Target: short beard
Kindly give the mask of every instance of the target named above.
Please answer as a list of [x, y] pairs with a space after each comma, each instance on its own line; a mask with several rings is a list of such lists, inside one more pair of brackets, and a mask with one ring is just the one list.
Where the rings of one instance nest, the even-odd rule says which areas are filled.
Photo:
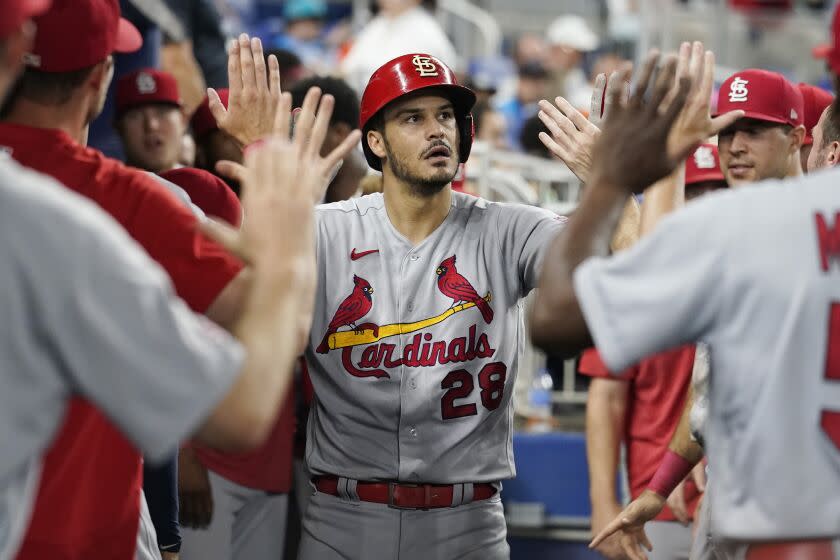
[[435, 195], [442, 191], [444, 187], [451, 183], [458, 171], [457, 167], [447, 178], [432, 178], [420, 177], [413, 174], [395, 158], [388, 142], [383, 135], [383, 142], [387, 157], [387, 161], [395, 177], [410, 186], [412, 196], [427, 198]]

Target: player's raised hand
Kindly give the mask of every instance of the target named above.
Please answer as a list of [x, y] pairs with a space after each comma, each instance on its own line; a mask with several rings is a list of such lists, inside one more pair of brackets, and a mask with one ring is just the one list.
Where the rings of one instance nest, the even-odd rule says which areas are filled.
[[[647, 57], [635, 89], [627, 102], [621, 102], [621, 94], [617, 91], [612, 92], [610, 101], [613, 105], [604, 122], [602, 133], [594, 147], [592, 176], [600, 183], [616, 188], [639, 192], [668, 174], [685, 158], [693, 146], [687, 146], [678, 153], [669, 153], [667, 143], [668, 137], [675, 120], [684, 106], [691, 84], [691, 80], [688, 76], [680, 79], [678, 89], [665, 107], [664, 102], [670, 91], [676, 74], [677, 56], [668, 56], [655, 81], [653, 76], [659, 57], [658, 52], [652, 51]], [[626, 68], [621, 71], [621, 80], [627, 80], [630, 76], [630, 70]]]
[[595, 549], [609, 537], [614, 534], [620, 535], [621, 545], [624, 552], [630, 560], [643, 560], [647, 558], [645, 549], [649, 551], [653, 548], [644, 531], [644, 524], [654, 519], [664, 507], [665, 499], [651, 490], [645, 490], [637, 499], [633, 501], [612, 521], [597, 534], [590, 543], [589, 547]]
[[245, 33], [231, 43], [228, 55], [229, 96], [227, 110], [222, 103], [216, 91], [208, 88], [209, 107], [219, 127], [238, 141], [242, 146], [246, 146], [270, 134], [281, 93], [279, 63], [274, 55], [269, 56], [267, 69], [261, 41], [257, 38], [249, 38]]
[[743, 115], [743, 111], [734, 111], [712, 118], [710, 112], [710, 105], [714, 79], [714, 53], [706, 50], [701, 42], [687, 43], [681, 44], [674, 83], [663, 105], [666, 106], [678, 93], [680, 80], [689, 77], [692, 83], [685, 105], [675, 122], [668, 139], [668, 152], [673, 155], [693, 150], [700, 143], [706, 140], [731, 124]]

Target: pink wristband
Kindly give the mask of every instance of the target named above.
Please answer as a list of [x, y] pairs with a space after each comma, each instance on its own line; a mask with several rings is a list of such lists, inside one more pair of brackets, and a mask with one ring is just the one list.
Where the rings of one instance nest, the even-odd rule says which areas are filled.
[[660, 465], [649, 484], [648, 488], [666, 499], [676, 487], [691, 471], [693, 467], [688, 461], [678, 454], [669, 449], [666, 453]]

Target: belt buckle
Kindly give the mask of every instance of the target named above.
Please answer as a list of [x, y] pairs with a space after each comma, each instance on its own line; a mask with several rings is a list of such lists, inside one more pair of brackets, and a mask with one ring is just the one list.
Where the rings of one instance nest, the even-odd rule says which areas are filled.
[[[406, 483], [388, 482], [388, 507], [400, 510], [429, 510], [431, 486], [426, 484], [414, 484]], [[417, 488], [424, 487], [424, 505], [421, 507], [417, 507], [403, 506], [396, 504], [394, 499], [395, 489], [398, 487]]]

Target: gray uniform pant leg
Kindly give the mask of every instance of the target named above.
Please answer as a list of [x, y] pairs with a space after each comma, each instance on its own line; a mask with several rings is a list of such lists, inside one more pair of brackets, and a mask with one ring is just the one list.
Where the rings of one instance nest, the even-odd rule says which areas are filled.
[[645, 524], [645, 532], [653, 547], [652, 551], [648, 553], [648, 560], [688, 560], [692, 545], [692, 536], [691, 527], [675, 521], [654, 521]]
[[206, 529], [194, 529], [182, 528], [182, 543], [180, 555], [181, 560], [282, 560], [283, 556], [288, 502], [288, 494], [269, 494], [264, 491], [241, 486], [209, 471], [214, 507], [211, 523]]
[[156, 533], [152, 521], [144, 493], [141, 490], [140, 497], [140, 514], [138, 527], [137, 544], [136, 552], [135, 556], [136, 560], [161, 560], [161, 555], [158, 546]]
[[506, 526], [500, 498], [498, 494], [490, 499], [450, 508], [426, 510], [400, 510], [380, 504], [348, 500], [317, 492], [311, 498], [304, 518], [299, 560], [360, 560], [374, 558], [385, 560], [509, 560], [510, 553], [506, 538]]

